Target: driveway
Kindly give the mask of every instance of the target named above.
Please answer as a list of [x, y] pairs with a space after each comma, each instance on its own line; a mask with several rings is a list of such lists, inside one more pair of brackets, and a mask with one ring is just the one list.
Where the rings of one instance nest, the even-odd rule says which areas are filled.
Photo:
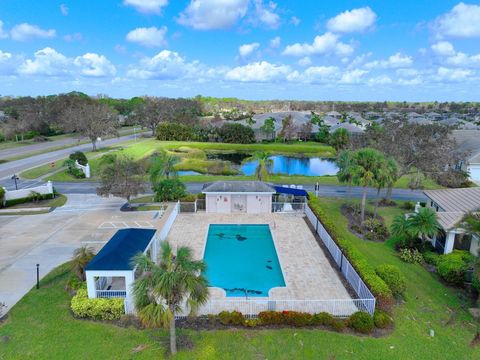
[[42, 277], [59, 265], [71, 259], [74, 250], [83, 245], [87, 245], [99, 250], [117, 230], [123, 227], [157, 227], [164, 221], [155, 216], [157, 212], [123, 213], [118, 210], [125, 200], [115, 198], [101, 198], [94, 195], [69, 195], [67, 205], [48, 214], [25, 216], [0, 216], [0, 223], [1, 230], [0, 239], [0, 302], [5, 302], [9, 309], [36, 284], [36, 263], [40, 264], [40, 276]]

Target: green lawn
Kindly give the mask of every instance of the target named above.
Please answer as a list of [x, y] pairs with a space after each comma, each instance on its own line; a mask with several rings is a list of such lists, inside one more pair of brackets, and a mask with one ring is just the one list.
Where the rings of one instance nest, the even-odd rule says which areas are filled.
[[[392, 248], [385, 244], [363, 241], [350, 234], [349, 239], [362, 251], [367, 259], [374, 264], [388, 263], [398, 265], [406, 277], [408, 286], [405, 303], [395, 308], [395, 328], [390, 335], [380, 338], [357, 336], [319, 330], [286, 329], [278, 330], [229, 330], [207, 331], [179, 330], [180, 336], [186, 336], [193, 342], [193, 349], [181, 349], [176, 359], [321, 359], [352, 360], [393, 359], [403, 360], [416, 359], [468, 360], [480, 358], [480, 348], [471, 348], [469, 344], [475, 330], [470, 317], [462, 307], [464, 303], [455, 289], [445, 288], [435, 276], [419, 265], [412, 265], [401, 262]], [[68, 307], [70, 297], [63, 288], [69, 273], [65, 265], [55, 270], [42, 281], [40, 290], [32, 289], [12, 310], [6, 323], [0, 326], [0, 359], [151, 359], [164, 358], [168, 339], [165, 330], [137, 330], [133, 328], [123, 328], [104, 323], [73, 319]], [[337, 223], [345, 228], [347, 222], [338, 210], [343, 200], [322, 197], [322, 204]], [[380, 213], [386, 220], [402, 212], [400, 208], [381, 208]], [[428, 336], [431, 328], [435, 331], [435, 337]], [[133, 352], [137, 347], [144, 347], [143, 351]]]

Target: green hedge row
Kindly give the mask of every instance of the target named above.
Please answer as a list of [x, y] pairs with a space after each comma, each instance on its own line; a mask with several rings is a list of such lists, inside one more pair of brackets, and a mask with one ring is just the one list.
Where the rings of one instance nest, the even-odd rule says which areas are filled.
[[393, 303], [393, 295], [387, 284], [379, 277], [375, 271], [375, 269], [348, 239], [348, 234], [333, 221], [324, 210], [319, 199], [312, 194], [310, 194], [309, 206], [347, 258], [369, 288], [372, 293], [377, 299], [377, 306], [388, 309]]
[[124, 298], [98, 298], [90, 299], [88, 298], [86, 289], [79, 289], [71, 301], [71, 308], [74, 315], [80, 318], [89, 318], [97, 320], [119, 320], [124, 313]]
[[8, 207], [16, 205], [30, 202], [43, 200], [52, 199], [56, 196], [55, 195], [49, 194], [41, 195], [43, 194], [39, 194], [37, 195], [32, 195], [24, 198], [14, 199], [9, 200], [5, 201], [5, 207]]

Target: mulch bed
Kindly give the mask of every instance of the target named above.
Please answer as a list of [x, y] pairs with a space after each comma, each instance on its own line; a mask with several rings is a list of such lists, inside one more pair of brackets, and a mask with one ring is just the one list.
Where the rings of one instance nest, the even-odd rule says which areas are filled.
[[[348, 221], [348, 229], [351, 233], [360, 238], [367, 241], [373, 241], [366, 238], [364, 233], [358, 232], [357, 230], [362, 228], [362, 224], [361, 220], [360, 215], [351, 205], [347, 204], [343, 204], [340, 209], [342, 214]], [[366, 210], [365, 211], [365, 219], [372, 218], [374, 214]], [[376, 219], [382, 223], [384, 223], [384, 219], [377, 214]], [[381, 241], [376, 242], [382, 242], [386, 240]]]

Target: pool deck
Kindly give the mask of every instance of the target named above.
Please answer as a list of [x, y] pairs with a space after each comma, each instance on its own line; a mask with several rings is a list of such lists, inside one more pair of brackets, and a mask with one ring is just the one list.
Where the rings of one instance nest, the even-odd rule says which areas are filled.
[[[207, 231], [210, 224], [269, 224], [275, 244], [285, 280], [286, 287], [274, 288], [270, 290], [268, 299], [283, 300], [329, 300], [352, 299], [336, 272], [332, 267], [301, 215], [283, 214], [210, 214], [200, 212], [198, 213], [183, 213], [178, 215], [170, 232], [167, 239], [174, 247], [185, 246], [192, 248], [196, 259], [202, 259], [204, 251]], [[225, 292], [217, 288], [211, 288], [210, 297], [213, 300], [225, 299]]]

